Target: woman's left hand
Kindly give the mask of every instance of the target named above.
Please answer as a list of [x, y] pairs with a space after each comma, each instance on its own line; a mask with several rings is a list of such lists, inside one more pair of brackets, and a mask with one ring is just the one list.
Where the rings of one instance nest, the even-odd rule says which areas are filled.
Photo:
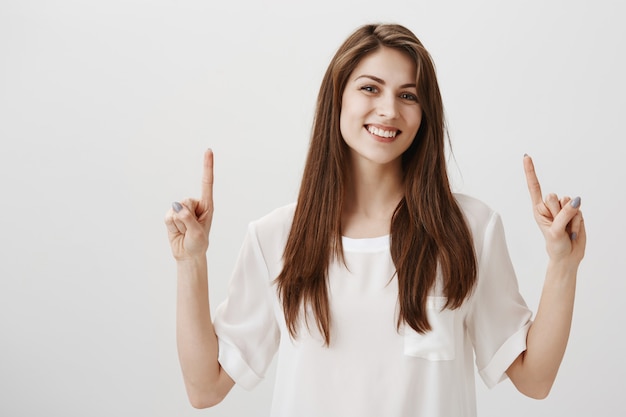
[[580, 197], [571, 198], [566, 196], [559, 199], [558, 195], [551, 193], [543, 198], [539, 181], [536, 175], [533, 160], [525, 154], [524, 161], [524, 168], [528, 187], [533, 207], [533, 213], [536, 221], [546, 241], [546, 248], [551, 261], [562, 262], [572, 262], [577, 266], [583, 258], [586, 244], [586, 234], [582, 214], [580, 209], [581, 201]]
[[531, 157], [524, 155], [524, 168], [533, 208], [534, 217], [545, 239], [549, 259], [542, 293], [536, 315], [530, 326], [526, 340], [526, 350], [507, 368], [507, 374], [519, 391], [533, 398], [546, 398], [554, 382], [567, 345], [571, 325], [575, 295], [577, 269], [584, 255], [586, 240], [586, 234], [580, 204], [580, 198], [559, 197], [555, 194], [549, 194], [543, 197]]

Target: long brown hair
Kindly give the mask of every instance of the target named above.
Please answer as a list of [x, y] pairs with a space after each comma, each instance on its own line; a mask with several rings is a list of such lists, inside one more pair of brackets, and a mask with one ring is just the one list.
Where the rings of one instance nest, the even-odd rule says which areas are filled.
[[397, 272], [399, 309], [398, 328], [404, 322], [420, 333], [430, 330], [426, 309], [427, 297], [436, 280], [438, 267], [442, 277], [443, 293], [447, 298], [446, 308], [458, 308], [472, 289], [476, 278], [476, 262], [470, 231], [450, 189], [445, 160], [445, 126], [442, 102], [432, 59], [417, 37], [403, 26], [391, 24], [361, 26], [342, 44], [331, 61], [323, 79], [317, 101], [311, 140], [294, 217], [284, 253], [282, 270], [276, 281], [290, 335], [296, 338], [299, 320], [305, 306], [312, 310], [318, 328], [324, 337], [326, 345], [330, 345], [330, 315], [327, 280], [327, 272], [332, 258], [343, 260], [341, 222], [347, 171], [348, 148], [340, 132], [341, 97], [349, 77], [362, 58], [382, 47], [394, 48], [405, 53], [416, 63], [418, 99], [422, 108], [422, 121], [414, 140], [402, 157], [405, 193], [395, 210], [391, 223], [391, 255]]

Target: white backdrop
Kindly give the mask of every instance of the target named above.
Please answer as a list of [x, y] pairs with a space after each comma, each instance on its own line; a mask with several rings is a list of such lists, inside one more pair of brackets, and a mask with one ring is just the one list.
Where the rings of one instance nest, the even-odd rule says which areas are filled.
[[175, 270], [162, 220], [172, 201], [198, 195], [203, 150], [212, 146], [216, 156], [216, 210], [209, 257], [213, 308], [225, 297], [227, 282], [248, 222], [296, 198], [317, 90], [327, 63], [345, 36], [364, 22], [394, 21], [410, 27], [430, 50], [436, 62], [455, 154], [450, 164], [455, 190], [477, 196], [502, 214], [522, 293], [534, 310], [538, 302], [546, 260], [542, 238], [532, 219], [522, 171], [522, 155], [532, 154], [545, 190], [581, 196], [589, 236], [587, 255], [581, 267], [572, 335], [560, 374], [548, 400], [533, 401], [517, 393], [508, 380], [489, 392], [478, 379], [479, 416], [623, 416], [626, 412], [623, 376], [626, 372], [624, 325], [626, 284], [623, 145], [626, 102], [626, 14], [621, 0], [441, 1], [318, 0], [309, 5], [293, 5], [287, 2], [244, 0], [238, 2], [117, 0], [101, 1], [3, 0], [0, 4], [0, 193], [0, 416], [267, 416], [274, 373], [252, 393], [236, 387], [220, 406], [196, 412], [187, 402], [175, 352]]

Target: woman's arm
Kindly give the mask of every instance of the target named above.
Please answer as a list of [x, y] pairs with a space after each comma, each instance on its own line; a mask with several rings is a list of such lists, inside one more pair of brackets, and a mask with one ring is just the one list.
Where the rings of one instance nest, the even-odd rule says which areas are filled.
[[213, 212], [212, 188], [213, 184], [213, 153], [209, 150], [205, 153], [202, 186], [202, 196], [200, 200], [187, 199], [180, 203], [174, 203], [165, 220], [172, 252], [177, 264], [177, 344], [180, 362], [187, 392], [191, 404], [197, 408], [206, 408], [219, 403], [227, 394], [235, 383], [223, 370], [218, 361], [218, 345], [211, 318], [208, 291], [208, 271], [206, 255]]
[[567, 345], [572, 318], [575, 293], [577, 269], [584, 255], [586, 240], [586, 234], [580, 207], [580, 198], [571, 199], [567, 196], [559, 200], [555, 194], [548, 194], [544, 201], [531, 157], [524, 156], [524, 165], [528, 186], [531, 197], [535, 219], [544, 236], [549, 259], [543, 290], [535, 319], [529, 330], [527, 338], [527, 348], [512, 364], [507, 370], [507, 374], [519, 391], [532, 398], [544, 398], [548, 395], [555, 379]]

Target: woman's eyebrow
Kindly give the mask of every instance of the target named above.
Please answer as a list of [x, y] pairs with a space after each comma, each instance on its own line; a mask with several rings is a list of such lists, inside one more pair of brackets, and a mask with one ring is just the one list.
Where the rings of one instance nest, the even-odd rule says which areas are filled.
[[[386, 84], [384, 80], [378, 77], [372, 75], [366, 74], [364, 74], [359, 76], [354, 80], [356, 81], [360, 79], [361, 78], [368, 78], [382, 85]], [[400, 88], [416, 88], [416, 83], [408, 83], [400, 86]]]

